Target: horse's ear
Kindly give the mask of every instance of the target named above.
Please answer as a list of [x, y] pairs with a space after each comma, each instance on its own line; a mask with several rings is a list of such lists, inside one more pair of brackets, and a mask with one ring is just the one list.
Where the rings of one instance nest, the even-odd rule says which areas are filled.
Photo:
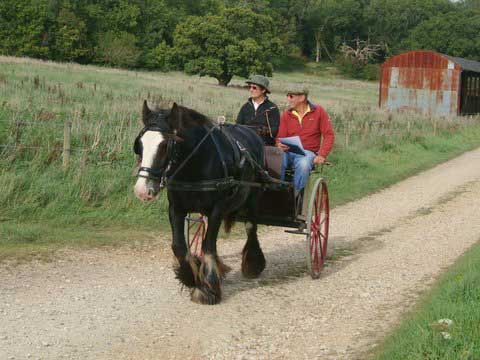
[[180, 117], [181, 110], [179, 106], [178, 106], [176, 102], [174, 102], [171, 109], [169, 119], [170, 127], [171, 125], [172, 129], [178, 129], [179, 119], [180, 121], [181, 115]]
[[142, 120], [144, 125], [146, 126], [149, 124], [149, 120], [151, 116], [152, 112], [148, 106], [147, 101], [148, 100], [144, 100], [142, 112]]
[[176, 102], [174, 102], [171, 109], [171, 114], [176, 116], [178, 114], [179, 108], [179, 107]]

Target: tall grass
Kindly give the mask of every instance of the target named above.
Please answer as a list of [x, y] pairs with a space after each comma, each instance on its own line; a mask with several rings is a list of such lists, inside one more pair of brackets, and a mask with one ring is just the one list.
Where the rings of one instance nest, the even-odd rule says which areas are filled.
[[[214, 79], [187, 76], [179, 73], [136, 72], [5, 57], [0, 57], [0, 189], [0, 219], [20, 221], [53, 221], [57, 224], [90, 224], [116, 222], [124, 224], [156, 224], [165, 219], [166, 200], [163, 196], [159, 202], [148, 205], [140, 204], [132, 195], [133, 178], [131, 173], [134, 162], [132, 142], [141, 127], [140, 117], [142, 103], [145, 98], [152, 103], [171, 105], [173, 101], [195, 109], [213, 118], [223, 114], [231, 122], [249, 94], [241, 87], [245, 80], [236, 78], [228, 88], [218, 86]], [[377, 84], [343, 79], [332, 76], [318, 76], [296, 72], [276, 74], [272, 81], [272, 100], [283, 108], [285, 104], [284, 90], [293, 82], [302, 82], [310, 88], [310, 99], [323, 105], [330, 114], [337, 136], [336, 144], [331, 159], [338, 165], [329, 171], [334, 202], [343, 202], [377, 189], [418, 170], [480, 144], [480, 126], [477, 118], [431, 118], [412, 113], [388, 113], [377, 108]], [[61, 152], [64, 121], [72, 121], [72, 157], [69, 169], [63, 172], [61, 165]]]

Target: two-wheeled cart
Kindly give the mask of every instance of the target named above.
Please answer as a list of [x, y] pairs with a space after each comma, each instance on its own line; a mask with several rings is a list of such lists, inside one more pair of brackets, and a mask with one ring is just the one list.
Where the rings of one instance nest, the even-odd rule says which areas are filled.
[[[329, 199], [326, 179], [322, 176], [323, 164], [319, 170], [315, 169], [311, 172], [309, 181], [303, 195], [299, 198], [295, 196], [293, 185], [290, 181], [277, 181], [270, 183], [257, 184], [262, 189], [258, 201], [258, 211], [257, 224], [290, 228], [286, 232], [306, 237], [307, 263], [311, 277], [315, 279], [319, 277], [327, 256], [327, 247], [329, 231]], [[189, 214], [185, 219], [185, 236], [189, 250], [193, 255], [202, 256], [202, 242], [205, 236], [208, 225], [208, 218], [201, 214]], [[243, 217], [237, 216], [235, 221], [245, 221]]]

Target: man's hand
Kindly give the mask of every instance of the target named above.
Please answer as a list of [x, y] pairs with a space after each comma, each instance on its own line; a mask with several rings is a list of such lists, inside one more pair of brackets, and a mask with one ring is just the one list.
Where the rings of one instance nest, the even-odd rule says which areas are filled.
[[284, 151], [288, 151], [289, 149], [290, 148], [286, 145], [281, 143], [282, 142], [277, 142], [276, 145], [278, 147]]
[[314, 159], [314, 164], [321, 164], [325, 163], [326, 159], [323, 157], [319, 155], [317, 155]]

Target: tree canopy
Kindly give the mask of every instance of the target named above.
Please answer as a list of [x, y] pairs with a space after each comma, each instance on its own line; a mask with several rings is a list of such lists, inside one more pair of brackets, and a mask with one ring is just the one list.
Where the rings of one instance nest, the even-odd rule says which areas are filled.
[[174, 33], [173, 52], [179, 66], [191, 74], [207, 75], [216, 78], [221, 85], [227, 85], [234, 75], [246, 77], [254, 73], [271, 75], [273, 69], [270, 62], [272, 57], [279, 54], [281, 46], [280, 41], [275, 35], [275, 28], [271, 17], [258, 14], [249, 9], [233, 8], [224, 10], [220, 15], [211, 15], [203, 17], [191, 17], [177, 27]]
[[18, 0], [14, 2], [0, 1], [0, 54], [85, 63], [93, 63], [131, 68], [145, 68], [165, 70], [178, 69], [194, 74], [213, 76], [222, 84], [227, 84], [233, 75], [246, 77], [253, 73], [272, 74], [272, 59], [276, 57], [301, 56], [315, 60], [335, 61], [345, 44], [351, 46], [360, 41], [382, 46], [383, 51], [373, 61], [379, 62], [402, 51], [417, 49], [430, 49], [480, 61], [480, 46], [478, 38], [480, 0], [394, 0], [149, 0]]

